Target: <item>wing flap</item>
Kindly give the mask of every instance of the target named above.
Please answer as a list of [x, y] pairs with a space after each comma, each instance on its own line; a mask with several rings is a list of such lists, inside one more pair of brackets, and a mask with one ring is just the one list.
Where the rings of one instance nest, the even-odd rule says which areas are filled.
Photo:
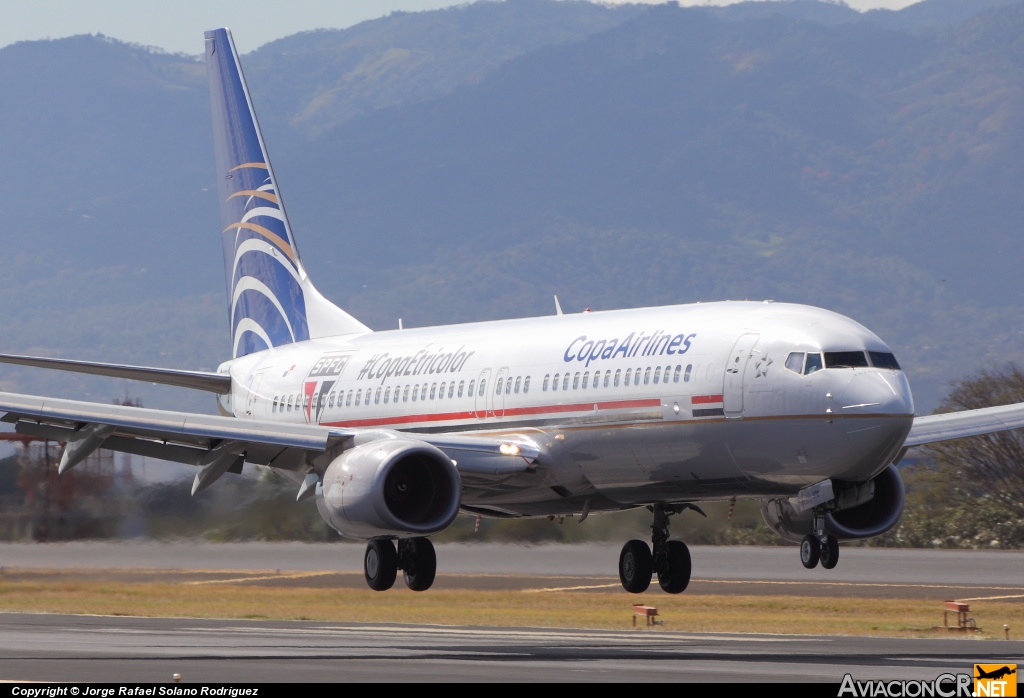
[[909, 447], [969, 436], [981, 435], [1024, 427], [1024, 402], [1015, 404], [949, 413], [915, 417], [913, 425], [904, 445]]

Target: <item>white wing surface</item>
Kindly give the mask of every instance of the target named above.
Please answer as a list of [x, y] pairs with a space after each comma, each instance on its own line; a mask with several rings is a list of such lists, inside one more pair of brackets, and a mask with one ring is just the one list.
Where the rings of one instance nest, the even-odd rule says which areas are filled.
[[1024, 427], [1024, 403], [1013, 404], [966, 411], [915, 417], [911, 430], [905, 442], [905, 446], [915, 446], [969, 436], [981, 435]]

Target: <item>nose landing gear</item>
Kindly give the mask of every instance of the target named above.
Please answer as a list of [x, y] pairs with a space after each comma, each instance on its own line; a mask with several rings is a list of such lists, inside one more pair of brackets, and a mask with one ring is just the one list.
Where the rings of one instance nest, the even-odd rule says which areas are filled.
[[425, 538], [399, 539], [397, 550], [392, 540], [385, 538], [369, 540], [364, 557], [364, 576], [371, 589], [382, 591], [390, 589], [396, 582], [398, 569], [403, 570], [405, 583], [412, 591], [424, 591], [430, 588], [434, 582], [436, 571], [436, 553], [430, 540]]
[[669, 516], [690, 508], [705, 516], [704, 512], [692, 504], [669, 504], [659, 503], [650, 508], [654, 515], [652, 530], [653, 551], [643, 540], [629, 540], [622, 549], [619, 560], [619, 576], [624, 589], [632, 593], [641, 593], [647, 590], [656, 572], [659, 584], [666, 593], [677, 594], [685, 590], [689, 583], [692, 569], [690, 553], [684, 542], [676, 540], [669, 540]]

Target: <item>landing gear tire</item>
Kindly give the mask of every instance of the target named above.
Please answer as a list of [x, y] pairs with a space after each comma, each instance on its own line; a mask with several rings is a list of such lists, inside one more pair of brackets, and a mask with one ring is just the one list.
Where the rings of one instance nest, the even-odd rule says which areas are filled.
[[394, 543], [389, 539], [374, 539], [368, 542], [364, 557], [364, 576], [369, 587], [377, 591], [385, 591], [392, 587], [397, 577], [398, 557]]
[[666, 563], [666, 569], [658, 572], [658, 578], [659, 584], [664, 591], [671, 594], [678, 594], [685, 590], [690, 580], [692, 566], [690, 553], [684, 542], [676, 540], [670, 540], [665, 543]]
[[620, 554], [619, 563], [619, 570], [620, 580], [624, 589], [631, 593], [641, 593], [647, 590], [650, 585], [653, 573], [653, 558], [649, 547], [646, 542], [639, 540], [631, 540], [624, 545]]
[[818, 564], [821, 550], [818, 538], [814, 535], [808, 534], [803, 539], [800, 546], [800, 554], [801, 562], [806, 569], [814, 569]]
[[400, 541], [399, 545], [404, 554], [400, 556], [402, 562], [404, 581], [409, 589], [415, 591], [424, 591], [430, 588], [434, 581], [436, 573], [436, 555], [434, 547], [428, 538], [413, 538]]
[[828, 535], [824, 544], [820, 549], [820, 562], [823, 568], [828, 569], [833, 569], [837, 565], [839, 558], [839, 546], [838, 541], [835, 536]]

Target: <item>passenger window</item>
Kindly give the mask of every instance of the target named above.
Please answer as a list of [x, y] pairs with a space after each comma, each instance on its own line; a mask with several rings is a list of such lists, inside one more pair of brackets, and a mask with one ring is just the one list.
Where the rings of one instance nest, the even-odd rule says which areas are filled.
[[379, 404], [381, 399], [382, 388], [379, 387], [376, 389], [374, 401], [375, 404]]
[[459, 382], [457, 395], [460, 399], [463, 395], [464, 385], [465, 381], [462, 380]]
[[806, 357], [806, 361], [804, 369], [804, 374], [807, 375], [811, 374], [823, 368], [821, 354], [817, 353], [809, 353]]
[[439, 399], [443, 399], [445, 395], [446, 383], [442, 382], [439, 387], [438, 396]]
[[556, 391], [559, 389], [560, 375], [561, 374], [555, 373], [552, 384], [552, 391]]
[[353, 390], [349, 390], [347, 394], [346, 401], [346, 407], [351, 406], [353, 397]]
[[[427, 396], [428, 384], [424, 383], [421, 388], [421, 390], [420, 394], [421, 400], [427, 400]], [[431, 397], [433, 397], [432, 394]]]
[[644, 375], [644, 383], [645, 385], [649, 384], [649, 382], [651, 374], [651, 369], [652, 368], [648, 367], [645, 372]]
[[496, 389], [495, 393], [496, 395], [500, 395], [502, 391], [503, 382], [504, 378], [498, 378], [496, 385]]
[[589, 371], [585, 372], [584, 371], [582, 382], [582, 388], [585, 389], [588, 387], [589, 381]]
[[272, 406], [272, 413], [276, 413], [277, 411], [277, 407], [278, 401], [277, 396], [274, 396]]
[[287, 401], [287, 411], [291, 411], [292, 409], [292, 397], [293, 396], [289, 395]]
[[659, 365], [655, 370], [654, 374], [653, 381], [654, 384], [658, 384], [660, 382], [661, 368]]
[[900, 367], [892, 353], [882, 352], [868, 352], [873, 366], [879, 368], [895, 370], [900, 370]]
[[683, 377], [684, 382], [689, 382], [690, 380], [692, 368], [692, 363], [686, 366], [684, 374], [684, 379]]
[[359, 406], [361, 402], [362, 389], [361, 391], [361, 389], [356, 392], [355, 401], [355, 406]]
[[469, 383], [468, 390], [468, 394], [469, 398], [474, 396], [474, 392], [475, 380], [471, 380]]
[[412, 388], [412, 401], [414, 402], [418, 400], [419, 390], [419, 385], [414, 385]]
[[[617, 369], [614, 376], [614, 387], [618, 387], [620, 383], [620, 379], [621, 369]], [[628, 369], [627, 372], [627, 377], [626, 379], [628, 383]]]
[[805, 356], [804, 352], [791, 352], [788, 356], [785, 362], [785, 366], [787, 369], [799, 374], [802, 373], [803, 365]]
[[403, 402], [407, 402], [409, 400], [410, 386], [406, 385], [404, 389], [403, 394], [403, 399], [402, 397]]
[[519, 395], [521, 383], [521, 377], [517, 377], [516, 379], [514, 392]]
[[310, 405], [310, 395], [306, 394], [304, 402], [303, 407], [308, 409]]
[[437, 384], [435, 383], [430, 385], [430, 393], [429, 395], [431, 400], [434, 400], [437, 390]]
[[574, 377], [573, 380], [573, 388], [574, 390], [578, 389], [580, 378], [580, 373], [576, 372]]
[[507, 395], [511, 394], [512, 388], [512, 378], [507, 378], [506, 383], [505, 394]]
[[604, 377], [604, 382], [603, 386], [604, 388], [608, 388], [610, 384], [610, 381], [612, 374], [610, 370], [605, 372]]
[[673, 382], [676, 383], [680, 382], [681, 371], [682, 367], [681, 365], [677, 365], [674, 372], [673, 377]]
[[390, 395], [391, 391], [391, 387], [390, 386], [386, 388], [384, 395], [384, 404], [388, 404], [389, 402]]
[[486, 385], [486, 379], [482, 379], [480, 382], [478, 391], [478, 395], [481, 396], [485, 395]]
[[626, 370], [625, 375], [625, 379], [624, 383], [627, 387], [630, 383], [630, 382], [632, 370], [631, 368], [627, 369]]
[[335, 394], [333, 391], [329, 393], [328, 402], [328, 408], [334, 408]]
[[[545, 374], [545, 375], [542, 382], [542, 391], [546, 392], [548, 390], [550, 374]], [[557, 383], [557, 379], [556, 377], [556, 381]]]
[[637, 368], [634, 373], [634, 385], [637, 386], [640, 384], [641, 374], [641, 369]]
[[593, 387], [595, 388], [599, 388], [600, 386], [600, 380], [601, 372], [599, 371], [595, 371], [594, 376]]
[[531, 378], [529, 375], [524, 379], [523, 388], [523, 393], [525, 394], [529, 392]]
[[[448, 394], [447, 396], [449, 399], [453, 397], [455, 392], [455, 383], [453, 380], [449, 385]], [[461, 390], [460, 393], [461, 395]]]

